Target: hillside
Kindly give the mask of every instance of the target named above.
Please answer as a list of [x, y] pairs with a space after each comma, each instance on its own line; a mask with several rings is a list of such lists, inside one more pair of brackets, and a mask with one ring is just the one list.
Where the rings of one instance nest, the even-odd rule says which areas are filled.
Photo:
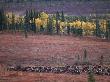
[[0, 62], [2, 62], [8, 64], [15, 65], [20, 64], [27, 65], [47, 65], [52, 66], [59, 65], [70, 64], [70, 65], [74, 64], [76, 60], [75, 59], [77, 55], [80, 55], [81, 59], [80, 61], [82, 61], [82, 58], [84, 53], [84, 49], [87, 49], [87, 53], [89, 61], [93, 63], [99, 63], [99, 60], [98, 60], [101, 55], [104, 55], [104, 62], [109, 64], [110, 62], [109, 53], [110, 55], [110, 43], [108, 42], [102, 42], [104, 41], [99, 39], [99, 40], [94, 37], [88, 38], [86, 37], [80, 38], [72, 36], [62, 36], [52, 35], [54, 36], [46, 35], [33, 35], [32, 37], [31, 33], [26, 40], [23, 35], [17, 35], [19, 34], [14, 35], [10, 34], [4, 34], [0, 36]]
[[41, 1], [37, 0], [33, 2], [28, 2], [30, 1], [19, 3], [21, 2], [17, 3], [15, 2], [11, 3], [13, 2], [7, 3], [3, 3], [3, 5], [1, 1], [1, 6], [4, 6], [7, 11], [23, 12], [25, 12], [26, 9], [35, 9], [37, 11], [44, 11], [50, 13], [55, 13], [57, 11], [61, 11], [63, 10], [66, 14], [75, 15], [89, 15], [90, 13], [94, 13], [96, 12], [101, 14], [104, 13], [109, 13], [110, 11], [110, 4], [109, 6], [110, 2], [109, 0], [107, 1], [108, 0], [104, 1], [106, 0], [102, 1], [102, 0], [100, 1], [96, 0], [98, 1], [93, 0], [95, 1], [74, 1], [70, 0], [68, 1], [64, 0], [58, 1], [60, 0], [43, 0]]
[[[110, 63], [110, 43], [99, 39], [99, 40], [95, 38], [87, 38], [89, 37], [80, 38], [72, 36], [61, 36], [53, 35], [55, 36], [45, 35], [32, 35], [30, 34], [28, 38], [24, 38], [22, 34], [17, 34], [15, 35], [11, 34], [7, 33], [9, 34], [1, 34], [0, 39], [0, 82], [87, 82], [87, 74], [83, 73], [79, 75], [73, 75], [64, 73], [64, 74], [45, 73], [30, 72], [12, 71], [6, 71], [6, 70], [5, 65], [9, 65], [16, 66], [16, 65], [29, 66], [58, 66], [63, 66], [64, 64], [73, 65], [76, 59], [75, 57], [79, 54], [82, 62], [83, 52], [84, 49], [87, 49], [87, 55], [89, 59], [92, 63], [98, 63], [98, 57], [99, 59], [100, 55], [104, 55], [104, 63]], [[110, 77], [108, 76], [102, 75], [104, 76], [98, 75], [100, 76], [95, 75], [96, 82], [110, 82]], [[4, 67], [3, 64], [4, 64], [5, 64]], [[1, 65], [2, 64], [2, 67]]]

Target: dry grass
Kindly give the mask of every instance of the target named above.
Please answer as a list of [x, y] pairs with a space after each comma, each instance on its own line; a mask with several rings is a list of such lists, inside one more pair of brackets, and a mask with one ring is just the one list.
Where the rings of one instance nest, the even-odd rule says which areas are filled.
[[[24, 36], [16, 34], [17, 35], [7, 34], [1, 34], [0, 37], [0, 61], [3, 65], [3, 63], [7, 65], [11, 64], [12, 65], [18, 64], [25, 65], [49, 65], [53, 66], [58, 65], [70, 64], [72, 65], [75, 61], [75, 57], [78, 53], [79, 54], [81, 58], [83, 55], [83, 51], [86, 47], [88, 55], [90, 61], [94, 63], [98, 63], [98, 61], [97, 60], [100, 55], [104, 55], [105, 61], [106, 63], [109, 62], [110, 58], [110, 43], [108, 42], [103, 41], [99, 39], [92, 38], [81, 38], [70, 36], [59, 36], [55, 35], [51, 36], [47, 35], [31, 35], [26, 39], [25, 40]], [[2, 68], [1, 69], [2, 65], [0, 68], [1, 77], [0, 75], [0, 82], [87, 82], [87, 75], [85, 74], [78, 75], [60, 74], [55, 74], [49, 73], [50, 74], [43, 73], [45, 74], [40, 73], [39, 75], [39, 73], [13, 72], [9, 72], [5, 70], [5, 66]], [[110, 82], [110, 77], [108, 76], [95, 76], [96, 80], [96, 82]], [[82, 62], [82, 59], [81, 60]]]
[[110, 63], [110, 42], [105, 42], [99, 39], [96, 39], [92, 37], [92, 39], [90, 38], [81, 38], [70, 36], [59, 36], [55, 35], [51, 36], [47, 35], [31, 35], [27, 38], [25, 39], [23, 35], [18, 35], [4, 34], [0, 35], [0, 62], [2, 62], [8, 64], [17, 64], [39, 65], [49, 65], [53, 66], [58, 65], [70, 64], [72, 65], [75, 61], [76, 57], [74, 56], [80, 55], [81, 59], [82, 62], [83, 52], [85, 48], [87, 50], [87, 54], [89, 59], [92, 63], [98, 63], [98, 58], [102, 55], [104, 55], [105, 63]]
[[[28, 73], [24, 72], [7, 72], [4, 76], [0, 77], [0, 82], [87, 82], [87, 78], [88, 78], [86, 74], [76, 75], [62, 74], [56, 74], [48, 73], [50, 74], [46, 73], [30, 73], [26, 72]], [[108, 76], [95, 76], [96, 82], [110, 82], [110, 77]]]

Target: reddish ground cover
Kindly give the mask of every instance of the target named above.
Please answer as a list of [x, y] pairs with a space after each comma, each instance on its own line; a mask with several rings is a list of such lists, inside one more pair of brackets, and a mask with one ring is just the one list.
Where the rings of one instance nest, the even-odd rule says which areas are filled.
[[[30, 73], [26, 72], [28, 73], [24, 72], [8, 72], [4, 74], [6, 75], [5, 76], [1, 76], [0, 78], [0, 82], [88, 82], [88, 76], [85, 74], [77, 75], [63, 74], [56, 74], [48, 73], [50, 74], [46, 73]], [[96, 82], [110, 82], [110, 77], [108, 76], [95, 76], [95, 78]]]
[[90, 38], [86, 37], [82, 38], [70, 36], [65, 36], [55, 35], [49, 36], [51, 35], [32, 35], [30, 34], [28, 38], [24, 38], [24, 37], [25, 36], [16, 34], [17, 35], [9, 34], [1, 34], [0, 37], [0, 62], [6, 63], [9, 64], [18, 64], [42, 65], [57, 65], [72, 64], [74, 63], [77, 55], [80, 55], [81, 60], [79, 61], [82, 61], [82, 58], [84, 53], [84, 49], [88, 50], [87, 51], [88, 59], [93, 63], [98, 63], [98, 60], [101, 55], [104, 55], [104, 62], [106, 63], [110, 63], [110, 42], [105, 41], [98, 39], [96, 39], [92, 37]]
[[[93, 37], [86, 37], [82, 38], [71, 36], [65, 36], [51, 35], [53, 36], [47, 35], [32, 35], [30, 34], [28, 38], [24, 38], [24, 36], [23, 35], [15, 34], [17, 35], [9, 34], [1, 34], [0, 37], [0, 61], [1, 63], [15, 65], [15, 64], [30, 65], [51, 65], [51, 66], [68, 64], [72, 65], [75, 61], [75, 56], [79, 54], [80, 56], [81, 58], [82, 57], [84, 49], [88, 50], [87, 51], [88, 57], [90, 62], [91, 61], [93, 63], [98, 63], [98, 60], [99, 56], [104, 55], [104, 62], [106, 63], [110, 63], [110, 42], [105, 41], [100, 39], [97, 39]], [[19, 72], [6, 72], [5, 76], [2, 75], [0, 78], [0, 82], [2, 81], [3, 82], [87, 82], [87, 75], [85, 74], [78, 75], [62, 74], [54, 74], [48, 73], [50, 74], [43, 73], [45, 74], [39, 73], [29, 73], [23, 72], [25, 73]], [[108, 76], [95, 76], [96, 78], [96, 82], [110, 82], [110, 77]], [[82, 58], [81, 59], [82, 62]]]

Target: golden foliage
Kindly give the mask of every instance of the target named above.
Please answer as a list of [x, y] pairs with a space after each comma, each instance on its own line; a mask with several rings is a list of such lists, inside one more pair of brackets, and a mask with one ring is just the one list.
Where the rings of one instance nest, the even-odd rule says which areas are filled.
[[40, 18], [36, 18], [38, 19], [35, 19], [35, 23], [37, 27], [39, 27], [43, 24], [41, 19]]
[[99, 23], [100, 24], [100, 28], [104, 31], [106, 31], [107, 23], [107, 21], [105, 20], [100, 20]]
[[47, 13], [43, 12], [41, 12], [40, 17], [42, 20], [48, 19], [48, 17], [49, 17]]
[[[94, 30], [95, 28], [96, 30], [96, 26], [95, 22], [86, 21], [88, 22], [86, 22], [78, 20], [70, 22], [64, 21], [66, 22], [60, 22], [62, 21], [58, 20], [58, 23], [60, 26], [61, 31], [63, 32], [63, 29], [69, 25], [72, 29], [72, 27], [77, 28], [83, 28], [81, 29], [85, 30], [89, 32]], [[35, 20], [35, 22], [36, 26], [40, 28], [42, 24], [43, 27], [47, 27], [47, 23], [49, 19], [49, 14], [45, 13], [46, 12], [41, 12], [40, 15], [40, 17], [32, 20], [30, 20], [30, 23], [34, 22], [32, 21]], [[101, 30], [106, 31], [106, 27], [107, 23], [106, 20], [99, 20], [99, 22]], [[22, 16], [15, 15], [15, 20], [14, 18], [15, 21], [13, 22], [18, 23], [23, 22], [24, 24], [24, 17]], [[13, 15], [12, 11], [10, 14], [10, 12], [6, 14], [8, 23], [11, 24], [12, 22], [12, 13]], [[56, 27], [56, 20], [54, 19], [52, 19], [52, 23], [53, 27]]]

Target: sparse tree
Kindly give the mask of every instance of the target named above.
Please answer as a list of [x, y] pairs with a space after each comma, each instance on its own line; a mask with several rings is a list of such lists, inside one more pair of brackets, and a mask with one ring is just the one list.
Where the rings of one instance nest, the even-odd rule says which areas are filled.
[[78, 55], [76, 56], [76, 60], [75, 64], [78, 65], [80, 64], [80, 56]]
[[104, 61], [104, 57], [105, 56], [101, 55], [99, 61], [101, 66], [102, 64], [103, 66]]
[[83, 64], [88, 64], [89, 63], [88, 60], [87, 55], [87, 51], [88, 50], [84, 49], [84, 55], [83, 60]]
[[95, 78], [93, 73], [91, 72], [89, 73], [88, 74], [88, 82], [95, 82]]

